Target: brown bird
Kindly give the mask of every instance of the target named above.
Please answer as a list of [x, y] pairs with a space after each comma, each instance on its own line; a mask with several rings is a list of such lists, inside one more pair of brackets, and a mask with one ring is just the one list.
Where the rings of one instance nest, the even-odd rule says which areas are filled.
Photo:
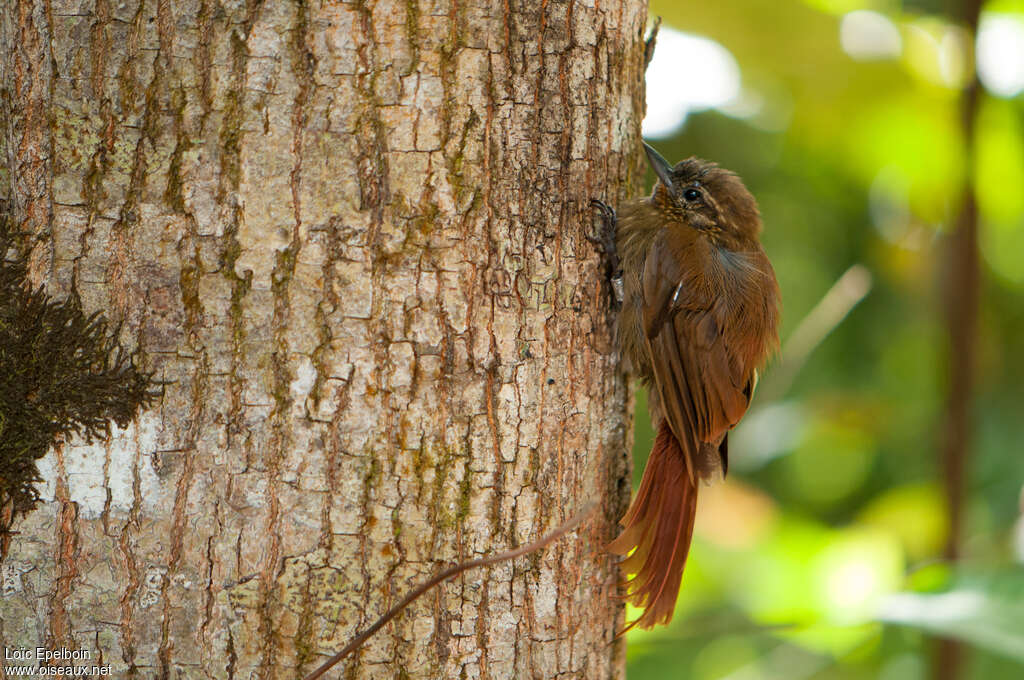
[[624, 531], [608, 546], [611, 552], [629, 556], [621, 563], [625, 572], [634, 576], [627, 582], [627, 600], [645, 611], [631, 624], [646, 628], [671, 621], [692, 536], [699, 482], [712, 480], [727, 471], [727, 434], [746, 412], [757, 378], [757, 369], [778, 344], [779, 292], [774, 271], [758, 240], [762, 225], [755, 199], [736, 175], [702, 159], [690, 158], [672, 167], [646, 143], [647, 157], [658, 179], [651, 197], [625, 203], [616, 214], [596, 200], [605, 217], [604, 247], [613, 271], [613, 281], [620, 304], [616, 334], [622, 354], [649, 389], [650, 413], [658, 431], [638, 492], [622, 521]]

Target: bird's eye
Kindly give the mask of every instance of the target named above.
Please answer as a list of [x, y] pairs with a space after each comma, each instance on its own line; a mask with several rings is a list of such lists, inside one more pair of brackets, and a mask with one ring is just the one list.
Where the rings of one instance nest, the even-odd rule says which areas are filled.
[[694, 188], [688, 188], [682, 194], [684, 199], [689, 202], [698, 201], [701, 197], [701, 192]]

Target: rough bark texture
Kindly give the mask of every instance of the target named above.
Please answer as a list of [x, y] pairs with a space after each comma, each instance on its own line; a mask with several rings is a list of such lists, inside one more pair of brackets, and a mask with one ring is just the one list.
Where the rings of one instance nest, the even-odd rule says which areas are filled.
[[0, 646], [87, 649], [120, 677], [292, 678], [310, 669], [439, 566], [533, 540], [593, 499], [602, 503], [602, 519], [540, 555], [463, 577], [423, 599], [343, 665], [343, 678], [604, 678], [622, 676], [616, 567], [601, 549], [627, 499], [627, 391], [612, 356], [598, 259], [582, 233], [591, 226], [588, 198], [624, 196], [637, 182], [636, 150], [642, 113], [643, 3], [628, 0], [450, 1], [9, 0], [0, 4], [0, 188], [21, 230], [31, 235], [30, 274], [54, 296], [79, 295], [86, 310], [105, 309], [145, 367], [167, 383], [158, 404], [102, 445], [68, 441], [44, 460], [44, 504], [19, 523], [2, 571]]

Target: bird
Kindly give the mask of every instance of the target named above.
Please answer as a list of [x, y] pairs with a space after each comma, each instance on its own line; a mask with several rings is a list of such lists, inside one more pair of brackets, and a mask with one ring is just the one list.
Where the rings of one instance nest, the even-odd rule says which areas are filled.
[[638, 491], [621, 521], [622, 531], [607, 547], [611, 553], [626, 556], [620, 565], [626, 575], [625, 599], [643, 612], [625, 628], [647, 628], [671, 622], [693, 533], [699, 485], [724, 477], [728, 470], [728, 431], [738, 423], [750, 404], [760, 369], [778, 345], [781, 295], [774, 270], [759, 241], [762, 223], [756, 201], [737, 175], [710, 162], [692, 156], [672, 166], [654, 149], [644, 142], [647, 159], [657, 179], [650, 196], [625, 202], [615, 211], [601, 201], [591, 201], [602, 215], [603, 233], [596, 239], [605, 253], [617, 308], [615, 335], [621, 358], [648, 389], [649, 411], [657, 433]]

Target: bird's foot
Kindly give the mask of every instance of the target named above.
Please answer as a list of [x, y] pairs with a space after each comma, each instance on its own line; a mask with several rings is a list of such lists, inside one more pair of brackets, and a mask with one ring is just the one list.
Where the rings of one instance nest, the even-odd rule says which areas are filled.
[[616, 238], [616, 215], [614, 209], [598, 199], [592, 199], [590, 205], [599, 212], [601, 227], [599, 237], [585, 236], [589, 241], [597, 246], [605, 260], [608, 279], [611, 285], [613, 296], [613, 307], [618, 308], [622, 303], [624, 298], [621, 262], [617, 251]]

